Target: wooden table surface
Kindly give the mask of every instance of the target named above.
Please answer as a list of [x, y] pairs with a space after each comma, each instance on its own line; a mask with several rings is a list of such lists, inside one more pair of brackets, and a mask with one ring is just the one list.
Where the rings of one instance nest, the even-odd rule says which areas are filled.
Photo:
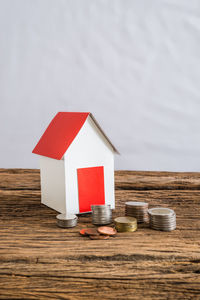
[[1, 240], [0, 249], [0, 299], [126, 299], [200, 299], [200, 173], [137, 172], [117, 171], [115, 176], [116, 184], [116, 209], [113, 216], [119, 216], [124, 214], [124, 204], [127, 200], [142, 201], [148, 201], [151, 207], [156, 206], [163, 206], [175, 209], [177, 216], [177, 229], [172, 232], [162, 232], [149, 229], [147, 226], [141, 225], [136, 233], [120, 233], [114, 238], [102, 241], [90, 240], [79, 235], [79, 229], [86, 227], [91, 227], [91, 215], [81, 216], [77, 227], [70, 229], [61, 229], [56, 226], [56, 212], [40, 204], [40, 182], [38, 170], [12, 169], [0, 169], [0, 236]]

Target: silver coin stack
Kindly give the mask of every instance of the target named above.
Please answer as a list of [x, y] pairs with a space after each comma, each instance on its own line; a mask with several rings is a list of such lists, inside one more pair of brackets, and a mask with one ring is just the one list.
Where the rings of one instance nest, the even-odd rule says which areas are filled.
[[152, 208], [148, 210], [150, 221], [149, 223], [151, 228], [156, 230], [167, 231], [171, 231], [176, 229], [176, 215], [173, 209], [159, 207], [157, 208]]
[[148, 222], [149, 217], [148, 216], [148, 203], [144, 202], [143, 202], [130, 201], [125, 203], [125, 215], [128, 216], [134, 217], [136, 218], [138, 223]]
[[76, 215], [72, 214], [60, 214], [56, 216], [57, 221], [57, 225], [60, 227], [64, 228], [68, 228], [75, 227], [77, 225], [78, 217]]
[[111, 206], [109, 205], [91, 205], [92, 215], [92, 223], [95, 225], [104, 225], [112, 223], [112, 213]]

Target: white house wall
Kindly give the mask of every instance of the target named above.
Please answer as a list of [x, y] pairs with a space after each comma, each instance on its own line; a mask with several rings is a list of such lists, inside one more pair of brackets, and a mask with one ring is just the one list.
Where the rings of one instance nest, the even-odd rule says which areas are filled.
[[52, 208], [61, 213], [65, 213], [66, 208], [65, 193], [65, 182], [64, 178], [65, 174], [64, 169], [64, 160], [57, 160], [46, 157], [40, 156], [40, 164], [41, 180], [41, 184], [42, 196], [41, 202], [51, 208]]
[[66, 193], [67, 201], [66, 207], [68, 212], [75, 213], [79, 212], [78, 193], [77, 172], [77, 168], [93, 167], [100, 166], [104, 166], [105, 197], [105, 203], [111, 204], [111, 207], [114, 208], [114, 156], [113, 151], [110, 145], [104, 137], [100, 133], [101, 137], [99, 135], [99, 131], [92, 121], [89, 116], [75, 139], [68, 149], [64, 156], [65, 170]]

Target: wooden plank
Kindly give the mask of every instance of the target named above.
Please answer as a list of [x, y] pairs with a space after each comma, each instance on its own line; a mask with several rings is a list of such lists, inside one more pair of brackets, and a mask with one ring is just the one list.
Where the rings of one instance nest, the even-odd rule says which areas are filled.
[[159, 190], [165, 189], [170, 190], [177, 190], [181, 189], [188, 190], [200, 190], [200, 172], [193, 173], [189, 172], [181, 173], [183, 172], [158, 172], [136, 171], [116, 171], [115, 175], [116, 185], [116, 189], [150, 190], [154, 189]]
[[0, 169], [0, 189], [5, 190], [24, 190], [22, 189], [31, 190], [40, 190], [40, 172], [39, 170], [27, 169], [26, 170], [20, 169]]
[[[198, 217], [199, 213], [198, 207], [200, 202], [200, 191], [189, 191], [185, 190], [179, 191], [164, 191], [166, 190], [158, 191], [154, 190], [150, 191], [141, 191], [125, 190], [123, 191], [117, 190], [115, 194], [116, 194], [116, 211], [114, 211], [114, 214], [123, 213], [124, 206], [126, 201], [146, 201], [149, 203], [150, 207], [158, 205], [161, 206], [169, 206], [177, 211], [184, 210], [184, 214], [193, 218]], [[15, 191], [0, 191], [0, 215], [4, 218], [8, 213], [10, 217], [17, 217], [24, 216], [25, 212], [33, 214], [38, 215], [38, 210], [45, 211], [44, 217], [52, 214], [56, 215], [55, 211], [50, 209], [45, 206], [40, 204], [40, 199], [41, 195], [40, 191], [31, 191], [27, 190]]]
[[[44, 275], [36, 275], [32, 276], [28, 275], [2, 275], [0, 288], [3, 293], [0, 297], [0, 299], [87, 299], [171, 299], [199, 299], [200, 290], [199, 287], [199, 277], [197, 273], [191, 273], [190, 270], [185, 268], [185, 274], [183, 268], [178, 266], [176, 270], [179, 274], [179, 280], [177, 280], [177, 276], [173, 274], [174, 269], [171, 269], [169, 264], [161, 273], [160, 269], [160, 265], [153, 265], [148, 268], [144, 268], [150, 273], [148, 275], [144, 275], [144, 271], [139, 272], [135, 263], [131, 264], [129, 263], [124, 265], [124, 268], [131, 268], [135, 270], [134, 275], [129, 278], [125, 278], [117, 276], [112, 278], [108, 277], [104, 279], [95, 278], [87, 276], [88, 268], [86, 264], [86, 272], [84, 263], [83, 266], [82, 277], [74, 277], [70, 274], [62, 275], [62, 270], [57, 270], [59, 275], [55, 276], [51, 276], [47, 273]], [[119, 270], [113, 270], [113, 264], [116, 262], [112, 262], [106, 266], [99, 260], [98, 265], [102, 264], [106, 272], [109, 269], [111, 273]], [[151, 272], [152, 267], [158, 270], [157, 272]], [[123, 261], [119, 261], [120, 264], [123, 265]], [[66, 266], [67, 270], [69, 269], [68, 264]], [[94, 270], [94, 265], [90, 267]]]
[[[131, 190], [129, 189], [138, 190], [153, 190], [155, 189], [160, 190], [164, 189], [175, 190], [183, 189], [186, 190], [200, 190], [200, 173], [194, 173], [186, 172], [188, 173], [174, 172], [156, 172], [134, 171], [115, 171], [115, 188], [120, 190], [123, 189]], [[0, 169], [0, 189], [15, 190], [25, 189], [32, 190], [40, 190], [40, 181], [39, 170], [33, 169]]]
[[[199, 299], [199, 278], [198, 274], [189, 275], [182, 276], [180, 271], [180, 280], [178, 281], [174, 278], [173, 274], [166, 274], [163, 276], [158, 275], [157, 278], [150, 276], [145, 278], [136, 276], [129, 279], [121, 279], [117, 278], [114, 280], [107, 279], [83, 278], [65, 277], [60, 276], [56, 277], [46, 276], [37, 276], [33, 277], [27, 276], [5, 276], [0, 279], [6, 283], [3, 287], [2, 291], [4, 294], [0, 295], [0, 299], [93, 299], [172, 299]], [[7, 286], [12, 286], [12, 290], [5, 287]]]
[[[200, 291], [199, 287], [200, 257], [199, 247], [200, 235], [199, 231], [200, 225], [198, 215], [200, 207], [200, 191], [180, 191], [177, 198], [177, 191], [134, 191], [116, 191], [117, 206], [115, 216], [123, 214], [124, 202], [128, 199], [135, 199], [148, 198], [151, 205], [169, 205], [177, 210], [178, 229], [171, 233], [155, 231], [141, 225], [139, 230], [134, 233], [120, 233], [117, 237], [102, 242], [89, 240], [78, 235], [80, 228], [91, 225], [91, 215], [80, 217], [78, 226], [69, 230], [57, 228], [55, 221], [56, 212], [40, 204], [40, 192], [20, 191], [0, 191], [0, 201], [1, 220], [0, 227], [1, 244], [0, 253], [0, 289], [2, 297], [14, 298], [39, 297], [49, 298], [54, 297], [68, 297], [72, 299], [77, 296], [77, 299], [89, 297], [91, 300], [95, 294], [106, 299], [119, 299], [125, 296], [120, 290], [124, 290], [130, 295], [129, 299], [133, 299], [133, 293], [137, 292], [136, 299], [146, 294], [144, 289], [147, 285], [146, 296], [151, 297], [155, 296], [161, 299], [168, 292], [171, 296], [182, 297], [188, 295], [197, 295]], [[192, 202], [191, 215], [187, 212]], [[101, 289], [98, 284], [100, 279]]]
[[[164, 206], [174, 208], [177, 214], [177, 230], [170, 232], [163, 232], [152, 230], [146, 225], [139, 225], [139, 229], [134, 233], [118, 233], [117, 236], [104, 241], [93, 241], [79, 235], [79, 229], [86, 227], [91, 227], [91, 214], [79, 216], [78, 226], [70, 229], [62, 229], [56, 226], [56, 212], [41, 204], [40, 200], [41, 194], [39, 189], [25, 189], [29, 184], [31, 177], [36, 174], [39, 179], [39, 171], [32, 173], [27, 171], [24, 180], [21, 184], [24, 188], [20, 190], [20, 182], [17, 189], [0, 189], [0, 234], [1, 238], [0, 251], [0, 299], [145, 299], [199, 299], [200, 293], [200, 222], [199, 218], [200, 208], [200, 190], [168, 190], [164, 189], [158, 190], [154, 189], [150, 190], [116, 190], [116, 209], [114, 213], [114, 217], [124, 214], [124, 205], [127, 200], [149, 201], [150, 206]], [[23, 175], [23, 171], [11, 173], [4, 171], [4, 175], [17, 175], [11, 180], [19, 179], [19, 174]]]
[[11, 168], [7, 169], [3, 168], [0, 168], [0, 173], [3, 174], [31, 174], [35, 173], [39, 174], [40, 172], [40, 170], [38, 169], [29, 169], [15, 168]]
[[[116, 200], [116, 209], [113, 213], [114, 217], [120, 214], [124, 214], [125, 201], [147, 201], [151, 207], [160, 206], [170, 207], [176, 211], [178, 220], [186, 220], [185, 225], [195, 226], [190, 220], [199, 220], [200, 204], [200, 191], [182, 190], [177, 191], [171, 190], [155, 190], [145, 191], [123, 190], [116, 190], [115, 194]], [[14, 219], [27, 217], [34, 221], [34, 218], [48, 218], [51, 216], [56, 216], [56, 212], [53, 210], [40, 203], [41, 194], [40, 191], [18, 190], [14, 191], [0, 190], [0, 214], [1, 218], [6, 219], [8, 218], [10, 223]], [[82, 222], [90, 218], [90, 214], [79, 216]]]

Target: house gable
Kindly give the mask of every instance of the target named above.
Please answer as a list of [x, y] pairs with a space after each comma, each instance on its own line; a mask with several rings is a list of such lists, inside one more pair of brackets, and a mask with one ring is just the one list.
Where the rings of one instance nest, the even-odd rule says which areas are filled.
[[[65, 171], [66, 197], [66, 207], [67, 211], [73, 212], [74, 211], [79, 211], [78, 194], [77, 169], [82, 168], [102, 166], [104, 167], [105, 189], [105, 201], [111, 200], [112, 204], [112, 208], [114, 208], [114, 149], [106, 138], [101, 132], [90, 117], [88, 117], [83, 126], [79, 132], [76, 138], [70, 146], [64, 155]], [[71, 202], [67, 200], [68, 197], [73, 200]]]

